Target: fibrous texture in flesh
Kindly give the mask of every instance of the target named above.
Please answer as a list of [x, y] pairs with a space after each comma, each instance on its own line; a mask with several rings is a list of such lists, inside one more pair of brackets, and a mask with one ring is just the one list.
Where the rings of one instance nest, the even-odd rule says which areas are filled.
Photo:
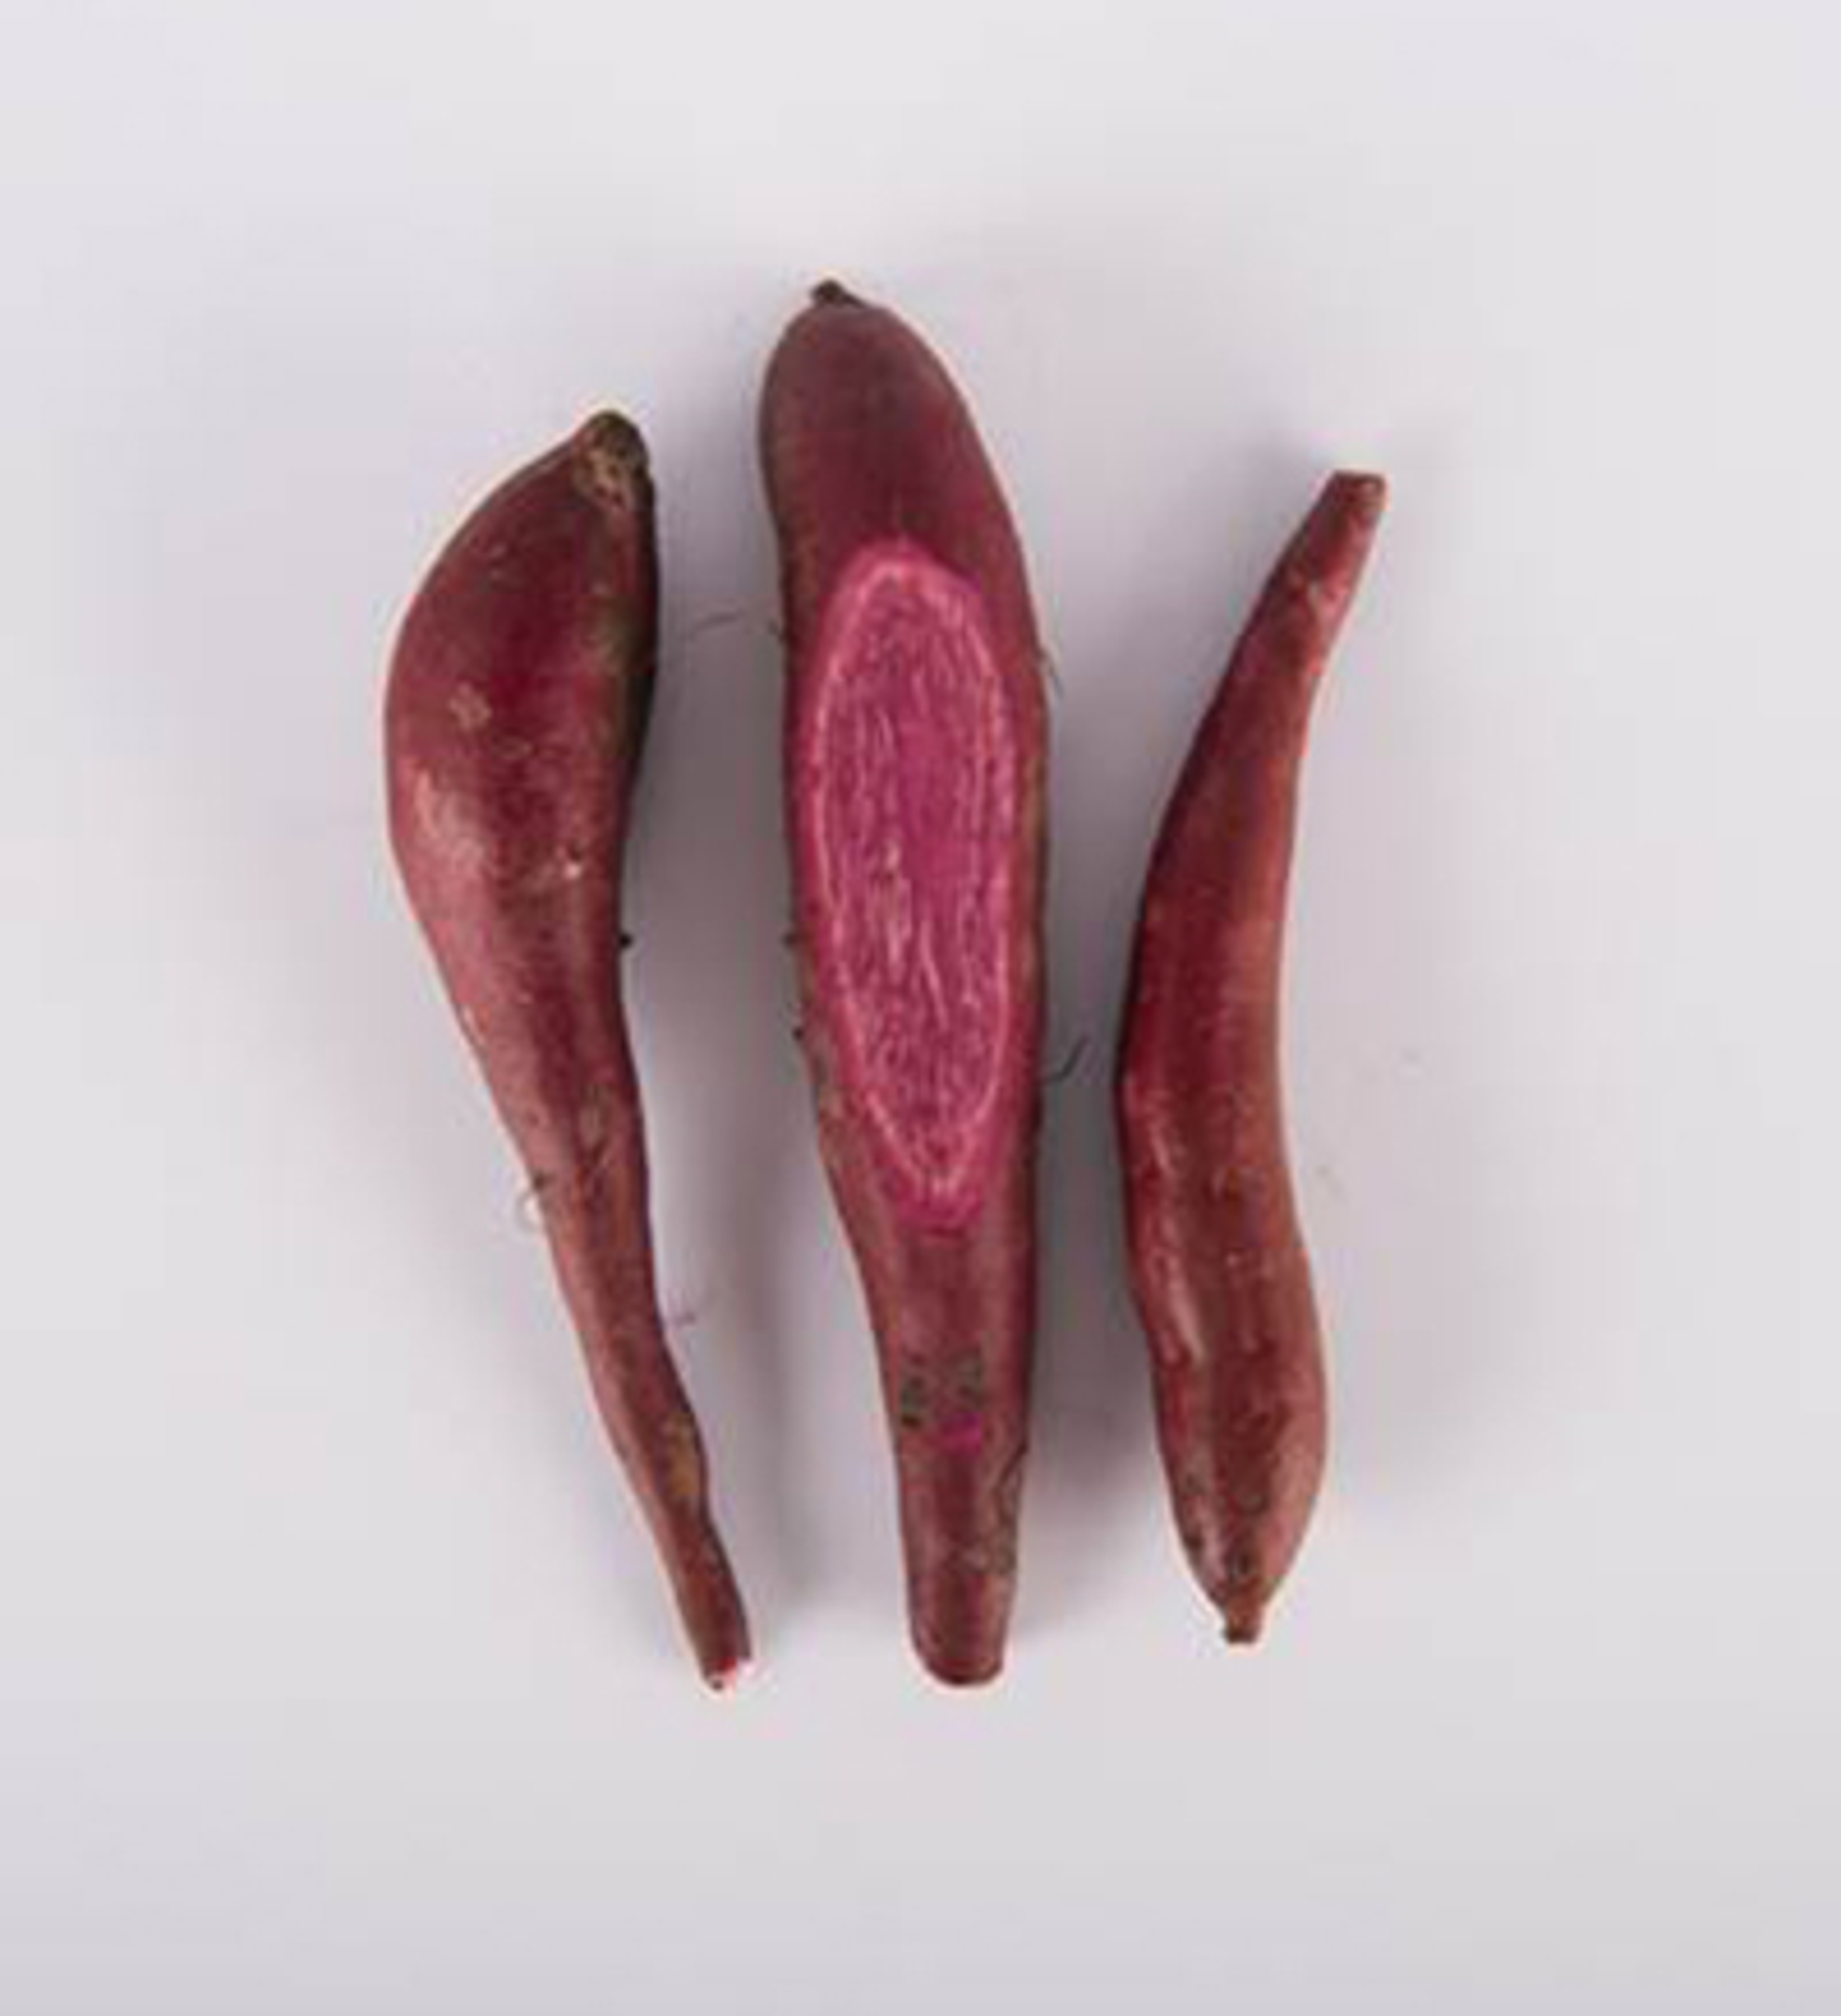
[[1005, 949], [1014, 937], [1015, 887], [1010, 867], [1018, 807], [1014, 730], [976, 599], [965, 585], [917, 550], [893, 542], [865, 553], [840, 587], [817, 657], [807, 761], [812, 788], [805, 805], [823, 938], [816, 951], [835, 1006], [843, 1068], [850, 1075], [886, 1168], [922, 1220], [944, 1229], [962, 1222], [978, 1201], [1011, 1035], [1014, 988]]

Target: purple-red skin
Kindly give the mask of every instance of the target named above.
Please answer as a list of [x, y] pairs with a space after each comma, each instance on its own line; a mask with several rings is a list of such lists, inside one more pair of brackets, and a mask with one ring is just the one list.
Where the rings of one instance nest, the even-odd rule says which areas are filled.
[[1331, 478], [1266, 584], [1201, 727], [1167, 810], [1149, 869], [1131, 975], [1117, 1083], [1133, 1291], [1149, 1341], [1159, 1437], [1176, 1524], [1194, 1573], [1223, 1618], [1230, 1643], [1250, 1643], [1301, 1543], [1323, 1475], [1326, 1444], [1325, 1380], [1317, 1307], [1288, 1168], [1280, 1074], [1281, 972], [1300, 774], [1313, 697], [1360, 576], [1385, 497], [1381, 477], [1342, 473]]
[[385, 713], [391, 838], [410, 900], [501, 1117], [525, 1166], [602, 1417], [650, 1525], [702, 1673], [719, 1688], [737, 1675], [749, 1658], [748, 1630], [733, 1576], [710, 1513], [703, 1442], [667, 1345], [655, 1288], [643, 1118], [620, 987], [622, 854], [655, 675], [658, 585], [652, 486], [642, 438], [625, 419], [602, 414], [488, 496], [443, 551], [408, 611], [394, 653]]
[[1036, 1149], [1039, 1118], [1047, 718], [1040, 648], [1018, 536], [969, 412], [937, 358], [899, 319], [827, 283], [787, 331], [769, 366], [761, 412], [761, 454], [780, 545], [789, 672], [785, 758], [803, 1029], [827, 1171], [864, 1284], [896, 1461], [910, 1629], [920, 1660], [945, 1683], [977, 1684], [1000, 1671], [1014, 1592], [1036, 1311]]

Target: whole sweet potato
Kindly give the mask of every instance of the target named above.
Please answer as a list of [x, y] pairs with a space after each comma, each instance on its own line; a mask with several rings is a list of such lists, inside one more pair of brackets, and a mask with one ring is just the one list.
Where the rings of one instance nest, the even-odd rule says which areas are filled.
[[603, 1419], [649, 1520], [704, 1675], [720, 1687], [746, 1663], [749, 1640], [739, 1594], [709, 1511], [703, 1444], [665, 1341], [654, 1287], [643, 1119], [621, 998], [621, 857], [655, 672], [657, 573], [651, 481], [640, 436], [626, 420], [604, 414], [494, 492], [442, 553], [407, 614], [395, 652], [386, 708], [391, 832], [409, 897], [503, 1120], [524, 1162]]
[[1179, 1532], [1197, 1579], [1223, 1616], [1229, 1642], [1251, 1643], [1302, 1538], [1324, 1467], [1325, 1384], [1315, 1299], [1288, 1175], [1282, 1116], [1279, 1049], [1281, 962], [1301, 765], [1317, 686], [1360, 578], [1385, 495], [1380, 477], [1342, 473], [1332, 478], [1266, 585], [1199, 730], [1166, 812], [1148, 872], [1129, 988], [1117, 1086], [1133, 1291], [1150, 1343], [1160, 1440]]
[[1040, 650], [1019, 545], [996, 480], [965, 405], [935, 356], [896, 316], [827, 283], [784, 334], [766, 376], [761, 450], [780, 548], [789, 672], [785, 758], [804, 1025], [827, 1169], [864, 1283], [896, 1458], [911, 1631], [921, 1660], [942, 1681], [976, 1683], [1000, 1670], [1012, 1600], [1035, 1321], [1035, 1155], [1039, 1114], [1046, 719]]

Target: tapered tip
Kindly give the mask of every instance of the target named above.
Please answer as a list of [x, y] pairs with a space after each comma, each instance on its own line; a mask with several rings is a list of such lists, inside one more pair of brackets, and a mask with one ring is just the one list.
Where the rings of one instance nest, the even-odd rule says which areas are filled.
[[930, 1676], [939, 1683], [953, 1689], [968, 1689], [989, 1685], [1000, 1677], [1003, 1665], [1002, 1650], [960, 1651], [949, 1654], [919, 1647], [920, 1658]]
[[916, 1654], [932, 1679], [949, 1687], [967, 1688], [987, 1685], [999, 1677], [1004, 1664], [1008, 1606], [1007, 1589], [993, 1587], [981, 1579], [946, 1575], [922, 1579], [911, 1592], [910, 1636]]
[[1378, 473], [1340, 470], [1331, 477], [1326, 490], [1336, 499], [1343, 511], [1356, 523], [1370, 529], [1380, 519], [1388, 498], [1387, 479]]
[[661, 1535], [661, 1546], [674, 1586], [680, 1618], [700, 1672], [708, 1685], [718, 1692], [730, 1690], [749, 1665], [752, 1657], [751, 1637], [740, 1591], [715, 1526], [694, 1512], [688, 1525], [668, 1524]]
[[1231, 1646], [1249, 1647], [1259, 1642], [1263, 1626], [1263, 1602], [1256, 1599], [1243, 1602], [1230, 1602], [1223, 1610], [1225, 1641]]
[[619, 513], [647, 505], [652, 491], [649, 459], [643, 436], [636, 424], [618, 412], [607, 411], [594, 414], [578, 427], [570, 444], [576, 480], [582, 491], [602, 505]]

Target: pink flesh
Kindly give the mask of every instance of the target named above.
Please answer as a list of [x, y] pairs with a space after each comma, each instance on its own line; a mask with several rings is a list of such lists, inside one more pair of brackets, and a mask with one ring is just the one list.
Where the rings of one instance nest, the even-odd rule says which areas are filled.
[[818, 898], [816, 955], [832, 1003], [845, 1071], [884, 1162], [916, 1215], [942, 1228], [963, 1223], [980, 1202], [1012, 1041], [1013, 854], [1018, 813], [1017, 745], [1005, 689], [975, 592], [911, 543], [890, 540], [859, 553], [834, 594], [813, 668], [803, 796], [808, 857]]

